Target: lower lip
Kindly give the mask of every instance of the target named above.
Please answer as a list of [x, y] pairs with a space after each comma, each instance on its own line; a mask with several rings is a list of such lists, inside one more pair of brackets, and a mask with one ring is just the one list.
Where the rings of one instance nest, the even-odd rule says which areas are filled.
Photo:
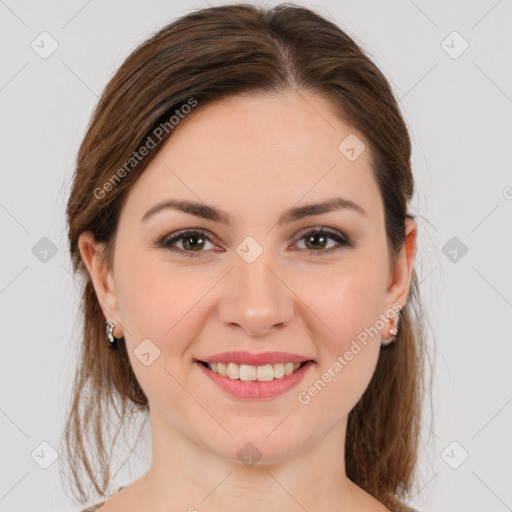
[[238, 379], [231, 379], [228, 377], [223, 377], [203, 365], [202, 363], [196, 362], [205, 375], [209, 378], [224, 391], [237, 398], [248, 399], [252, 400], [273, 398], [282, 394], [289, 390], [298, 384], [312, 365], [315, 364], [310, 360], [291, 374], [275, 380], [263, 382], [255, 381], [242, 381]]

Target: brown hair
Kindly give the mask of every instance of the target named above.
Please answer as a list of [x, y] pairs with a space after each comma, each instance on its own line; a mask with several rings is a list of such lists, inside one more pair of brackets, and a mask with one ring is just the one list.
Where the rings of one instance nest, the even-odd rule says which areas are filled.
[[[244, 4], [199, 9], [167, 25], [133, 51], [107, 85], [95, 110], [77, 156], [77, 163], [67, 208], [68, 234], [74, 272], [83, 276], [82, 302], [83, 322], [81, 349], [64, 436], [66, 455], [79, 501], [83, 503], [87, 497], [81, 477], [83, 473], [99, 495], [105, 496], [111, 479], [111, 457], [105, 443], [112, 405], [119, 419], [117, 434], [130, 417], [132, 408], [148, 413], [148, 401], [131, 368], [124, 343], [116, 350], [110, 350], [105, 337], [104, 316], [78, 248], [78, 237], [82, 232], [91, 231], [97, 241], [105, 243], [105, 259], [111, 265], [119, 214], [127, 192], [172, 133], [168, 129], [145, 157], [106, 190], [105, 185], [113, 176], [172, 114], [193, 98], [199, 105], [240, 92], [279, 92], [287, 89], [308, 90], [324, 94], [343, 118], [367, 138], [370, 145], [373, 171], [383, 199], [387, 239], [392, 264], [404, 244], [407, 213], [407, 205], [413, 194], [413, 178], [411, 170], [411, 144], [406, 126], [387, 80], [353, 39], [332, 22], [308, 9], [288, 4], [267, 8]], [[346, 473], [351, 480], [393, 510], [408, 510], [401, 500], [410, 497], [416, 465], [420, 428], [425, 352], [423, 316], [416, 273], [413, 269], [409, 299], [402, 309], [399, 332], [396, 341], [382, 349], [375, 373], [363, 396], [349, 415], [346, 442]]]

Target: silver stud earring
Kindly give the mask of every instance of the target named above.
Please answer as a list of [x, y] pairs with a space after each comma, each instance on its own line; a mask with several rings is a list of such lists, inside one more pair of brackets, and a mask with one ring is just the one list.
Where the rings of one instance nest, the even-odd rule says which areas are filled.
[[109, 342], [109, 347], [113, 349], [114, 349], [118, 347], [119, 341], [123, 338], [118, 338], [114, 336], [113, 332], [114, 332], [115, 325], [112, 321], [108, 320], [106, 320], [105, 324], [106, 332], [106, 336]]

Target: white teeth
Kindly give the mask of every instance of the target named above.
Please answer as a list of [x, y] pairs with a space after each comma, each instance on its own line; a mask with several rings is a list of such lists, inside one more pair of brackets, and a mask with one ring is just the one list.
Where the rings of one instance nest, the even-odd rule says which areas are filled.
[[229, 363], [227, 366], [227, 376], [231, 379], [239, 379], [240, 377], [240, 366], [233, 363]]
[[233, 363], [224, 364], [222, 363], [208, 363], [208, 367], [214, 372], [221, 376], [233, 379], [238, 379], [242, 381], [254, 381], [265, 382], [281, 378], [294, 372], [302, 365], [298, 363], [289, 362], [284, 364], [280, 363], [271, 365], [271, 364], [260, 366], [245, 365], [245, 364], [240, 365]]
[[266, 366], [261, 366], [255, 367], [257, 371], [257, 380], [261, 382], [270, 381], [274, 379], [274, 374], [272, 365], [264, 365]]
[[[217, 373], [222, 376], [225, 377], [227, 376], [227, 366], [224, 364], [219, 362], [218, 364]], [[214, 371], [212, 367], [210, 364], [210, 370], [211, 368], [213, 372]]]
[[293, 363], [289, 362], [291, 363], [286, 363], [284, 366], [284, 371], [285, 375], [289, 375], [293, 372], [294, 368], [294, 367]]
[[274, 364], [273, 366], [273, 370], [274, 378], [281, 378], [285, 375], [284, 370], [284, 365], [282, 364]]
[[256, 380], [257, 376], [257, 367], [253, 366], [245, 365], [240, 365], [239, 376], [240, 380], [245, 381], [252, 381]]

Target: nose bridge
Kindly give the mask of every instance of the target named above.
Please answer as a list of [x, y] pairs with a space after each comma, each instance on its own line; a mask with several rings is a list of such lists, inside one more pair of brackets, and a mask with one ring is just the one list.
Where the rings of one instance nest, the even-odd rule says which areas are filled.
[[234, 255], [234, 270], [230, 273], [228, 299], [223, 301], [221, 317], [224, 322], [231, 325], [236, 324], [243, 328], [247, 334], [254, 336], [263, 336], [276, 327], [285, 325], [289, 323], [293, 310], [291, 295], [278, 277], [279, 273], [274, 269], [278, 266], [272, 255], [272, 251], [267, 249], [263, 251], [253, 259], [245, 257], [244, 253]]
[[[273, 291], [275, 295], [277, 285], [275, 276], [270, 269], [273, 265], [269, 249], [251, 262], [246, 261], [241, 257], [236, 257], [235, 274], [237, 278], [237, 292], [242, 293], [246, 296], [251, 295], [255, 296], [268, 294], [272, 297]], [[262, 299], [267, 300], [271, 297], [262, 297]]]

